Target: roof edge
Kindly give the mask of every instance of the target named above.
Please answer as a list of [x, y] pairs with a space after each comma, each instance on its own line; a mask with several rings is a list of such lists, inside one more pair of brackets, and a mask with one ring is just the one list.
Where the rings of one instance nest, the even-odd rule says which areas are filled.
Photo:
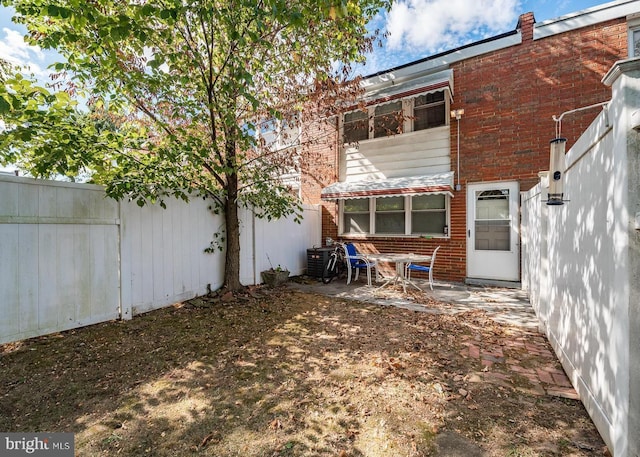
[[619, 18], [623, 18], [630, 14], [637, 13], [640, 8], [640, 0], [617, 0], [612, 2], [607, 3], [564, 15], [556, 18], [543, 21], [534, 25], [534, 40], [541, 39], [581, 28], [615, 19]]

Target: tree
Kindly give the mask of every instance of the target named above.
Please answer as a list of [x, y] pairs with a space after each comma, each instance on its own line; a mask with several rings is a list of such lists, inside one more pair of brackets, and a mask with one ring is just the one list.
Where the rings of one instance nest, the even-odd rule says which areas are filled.
[[29, 171], [35, 176], [44, 177], [63, 176], [73, 181], [79, 176], [88, 177], [90, 172], [101, 169], [100, 163], [117, 144], [109, 143], [110, 137], [118, 138], [108, 133], [117, 128], [102, 112], [82, 112], [77, 109], [77, 102], [72, 99], [67, 92], [53, 92], [21, 73], [19, 69], [0, 58], [0, 118], [4, 124], [0, 131], [0, 164], [14, 164]]
[[[389, 8], [391, 0], [141, 0], [133, 3], [116, 0], [1, 0], [16, 9], [16, 20], [28, 26], [30, 43], [57, 50], [67, 60], [54, 68], [71, 78], [73, 90], [86, 97], [90, 106], [115, 118], [118, 128], [99, 135], [105, 140], [101, 153], [91, 159], [99, 163], [93, 180], [105, 184], [110, 197], [135, 199], [141, 204], [171, 195], [185, 199], [202, 195], [213, 198], [215, 210], [223, 211], [225, 219], [225, 286], [232, 291], [240, 288], [238, 206], [255, 207], [260, 217], [277, 218], [299, 211], [298, 203], [282, 176], [311, 162], [305, 158], [311, 144], [320, 140], [305, 133], [299, 137], [288, 137], [299, 123], [321, 122], [358, 94], [358, 78], [352, 78], [350, 64], [360, 61], [376, 39], [365, 27], [381, 8]], [[276, 147], [270, 138], [287, 139]]]

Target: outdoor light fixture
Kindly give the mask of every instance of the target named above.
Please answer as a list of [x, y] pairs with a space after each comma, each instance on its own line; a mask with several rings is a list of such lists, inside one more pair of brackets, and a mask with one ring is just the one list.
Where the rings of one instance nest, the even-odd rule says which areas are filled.
[[461, 117], [464, 113], [464, 109], [458, 109], [456, 110], [452, 110], [450, 113], [451, 117], [456, 119], [460, 121]]
[[565, 161], [565, 154], [566, 138], [556, 138], [550, 141], [550, 159], [549, 174], [548, 178], [549, 182], [547, 205], [564, 205], [563, 196], [563, 176], [566, 168]]

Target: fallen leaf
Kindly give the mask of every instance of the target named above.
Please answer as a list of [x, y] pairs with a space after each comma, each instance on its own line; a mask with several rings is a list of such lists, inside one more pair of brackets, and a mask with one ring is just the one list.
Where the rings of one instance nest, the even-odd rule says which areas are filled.
[[274, 419], [270, 422], [269, 427], [274, 430], [282, 429], [282, 424], [280, 420], [276, 418], [277, 419]]
[[204, 438], [200, 444], [200, 448], [202, 449], [203, 448], [214, 438], [215, 434], [216, 433], [211, 433]]

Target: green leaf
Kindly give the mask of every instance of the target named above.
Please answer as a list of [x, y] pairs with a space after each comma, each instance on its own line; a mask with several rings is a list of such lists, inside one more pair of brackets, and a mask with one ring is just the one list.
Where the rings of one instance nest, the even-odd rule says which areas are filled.
[[48, 5], [47, 8], [47, 12], [48, 16], [52, 17], [56, 17], [59, 16], [60, 12], [59, 8], [55, 5]]
[[4, 95], [3, 95], [1, 96], [0, 97], [0, 114], [3, 114], [9, 112], [11, 108], [11, 104], [8, 102]]

